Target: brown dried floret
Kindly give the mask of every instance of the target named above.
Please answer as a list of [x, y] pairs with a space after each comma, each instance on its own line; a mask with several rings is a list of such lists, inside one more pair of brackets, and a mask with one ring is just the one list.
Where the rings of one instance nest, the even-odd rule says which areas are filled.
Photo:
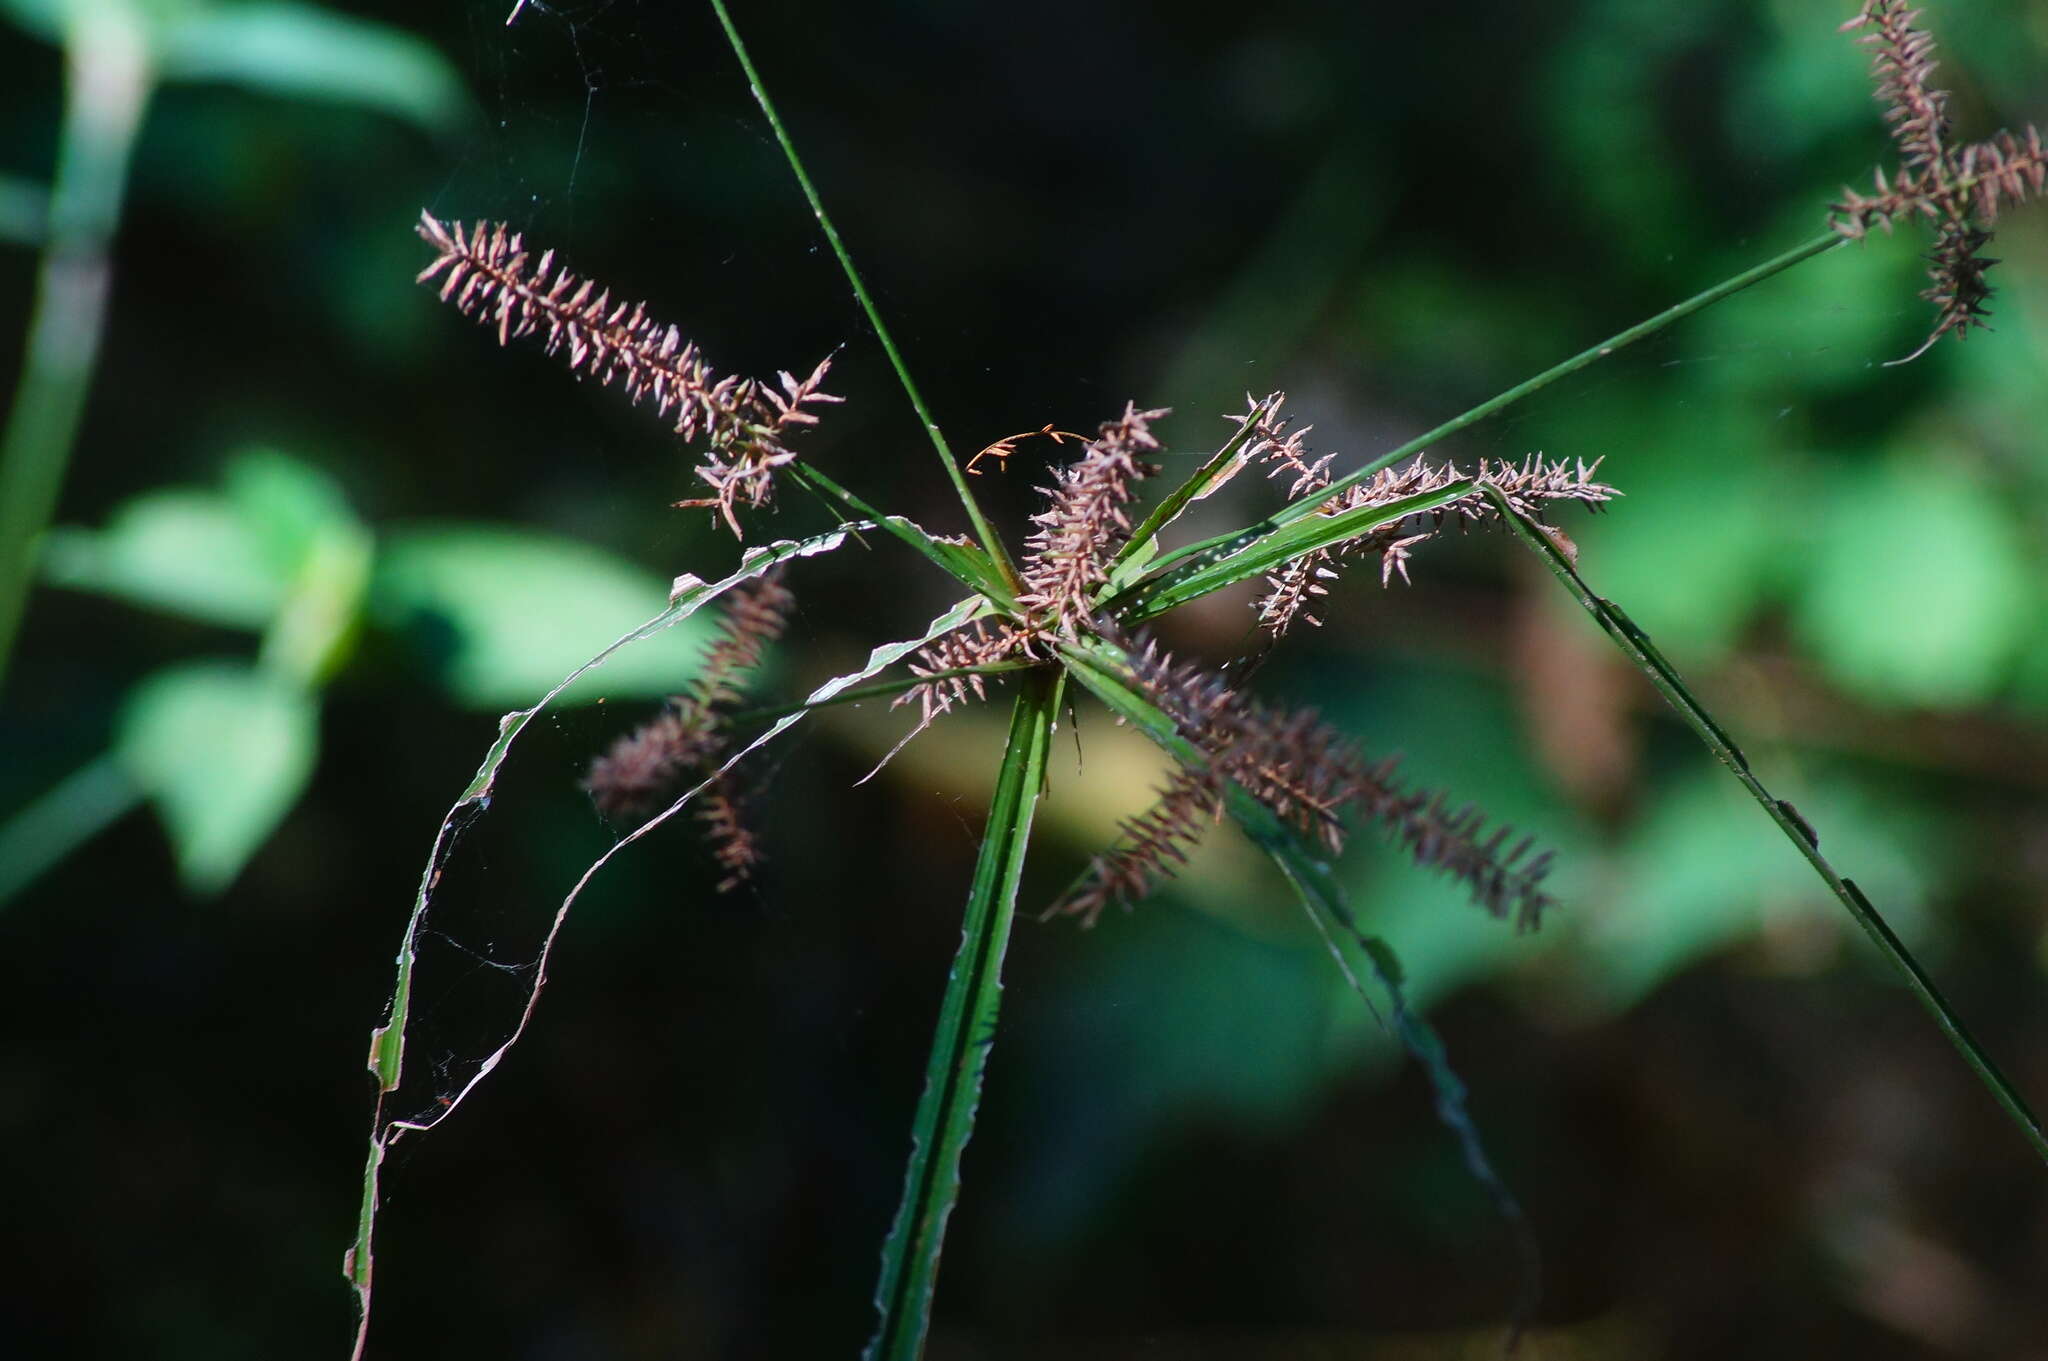
[[1470, 806], [1452, 809], [1440, 795], [1399, 788], [1395, 758], [1368, 765], [1351, 742], [1321, 722], [1312, 711], [1283, 711], [1261, 705], [1240, 694], [1219, 676], [1175, 660], [1147, 642], [1123, 645], [1137, 684], [1205, 756], [1203, 769], [1179, 771], [1151, 810], [1124, 824], [1123, 836], [1051, 910], [1093, 921], [1111, 900], [1132, 904], [1185, 861], [1187, 850], [1221, 806], [1223, 780], [1233, 781], [1297, 831], [1315, 839], [1334, 854], [1344, 846], [1346, 812], [1356, 810], [1377, 824], [1419, 865], [1445, 873], [1463, 883], [1475, 903], [1525, 929], [1535, 928], [1551, 900], [1540, 886], [1550, 866], [1550, 853], [1530, 856], [1534, 841], [1527, 836], [1510, 846], [1506, 827], [1487, 834], [1483, 815]]
[[417, 281], [440, 280], [440, 298], [496, 330], [500, 344], [543, 331], [545, 353], [566, 351], [570, 368], [606, 385], [617, 383], [633, 403], [649, 400], [658, 414], [674, 417], [674, 431], [685, 439], [705, 438], [707, 450], [696, 474], [713, 494], [675, 504], [715, 508], [738, 538], [737, 506], [764, 507], [772, 496], [774, 471], [796, 459], [784, 441], [796, 428], [817, 423], [808, 406], [842, 400], [821, 390], [829, 358], [802, 381], [782, 372], [777, 385], [713, 373], [694, 343], [686, 341], [675, 327], [648, 317], [644, 304], [612, 299], [610, 292], [555, 265], [553, 250], [533, 261], [521, 235], [502, 223], [448, 224], [423, 211], [417, 232], [438, 252]]
[[[1326, 594], [1342, 560], [1371, 553], [1380, 555], [1383, 585], [1397, 573], [1407, 580], [1407, 560], [1414, 547], [1439, 532], [1448, 523], [1461, 529], [1495, 518], [1493, 506], [1476, 487], [1469, 494], [1429, 512], [1395, 521], [1349, 541], [1297, 557], [1268, 577], [1268, 591], [1256, 602], [1261, 627], [1278, 638], [1299, 618], [1318, 625], [1322, 622], [1309, 611], [1316, 598]], [[1592, 478], [1600, 463], [1568, 463], [1532, 454], [1520, 464], [1482, 460], [1469, 480], [1501, 489], [1516, 510], [1540, 519], [1550, 504], [1569, 501], [1596, 511], [1620, 492]], [[1253, 460], [1266, 464], [1269, 477], [1292, 477], [1288, 495], [1298, 498], [1329, 486], [1332, 455], [1311, 459], [1301, 440], [1311, 427], [1293, 428], [1281, 413], [1286, 394], [1275, 393], [1231, 420], [1256, 419], [1255, 433], [1247, 447]], [[1386, 469], [1330, 498], [1317, 512], [1326, 515], [1385, 505], [1443, 489], [1468, 477], [1453, 464], [1431, 464], [1418, 459], [1398, 468]]]
[[2023, 202], [2048, 191], [2048, 153], [2038, 128], [2028, 124], [2020, 134], [2003, 130], [1983, 141], [1957, 148], [1951, 143], [1947, 92], [1932, 87], [1934, 39], [1915, 23], [1921, 13], [1902, 0], [1867, 0], [1858, 15], [1842, 26], [1843, 30], [1868, 29], [1858, 40], [1872, 49], [1875, 90], [1901, 154], [1901, 164], [1889, 178], [1881, 167], [1875, 174], [1875, 193], [1867, 196], [1849, 188], [1831, 210], [1831, 224], [1841, 236], [1860, 240], [1874, 224], [1889, 232], [1897, 219], [1924, 220], [1937, 230], [1937, 242], [1930, 256], [1932, 284], [1921, 296], [1937, 305], [1937, 323], [1925, 342], [1899, 364], [1920, 356], [1946, 333], [1965, 339], [1972, 328], [1983, 326], [1991, 289], [1984, 276], [1994, 261], [1982, 253], [2002, 204]]
[[1048, 628], [1071, 629], [1085, 622], [1092, 607], [1091, 595], [1108, 580], [1109, 567], [1132, 530], [1125, 510], [1134, 495], [1134, 483], [1158, 470], [1140, 457], [1161, 447], [1148, 426], [1169, 413], [1165, 410], [1140, 411], [1129, 402], [1122, 418], [1104, 424], [1077, 460], [1056, 471], [1054, 484], [1043, 489], [1051, 504], [1032, 520], [1039, 527], [1028, 540], [1019, 605]]
[[[729, 750], [725, 716], [742, 695], [745, 677], [758, 665], [765, 647], [781, 636], [795, 600], [777, 569], [738, 585], [730, 593], [720, 629], [687, 693], [671, 696], [663, 712], [636, 731], [617, 740], [606, 754], [593, 762], [583, 784], [602, 814], [615, 821], [643, 819], [662, 808], [688, 784], [716, 771]], [[761, 858], [758, 844], [742, 820], [743, 790], [734, 773], [719, 775], [698, 797], [698, 816], [726, 878], [717, 887], [723, 893], [748, 878]]]

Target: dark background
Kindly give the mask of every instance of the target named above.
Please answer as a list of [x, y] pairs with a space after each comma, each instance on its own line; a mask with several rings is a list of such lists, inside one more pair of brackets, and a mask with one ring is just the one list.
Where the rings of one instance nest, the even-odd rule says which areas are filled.
[[[1167, 404], [1172, 466], [1212, 448], [1244, 393], [1284, 387], [1340, 470], [1821, 229], [1828, 199], [1889, 155], [1843, 4], [1453, 1], [1432, 6], [1274, 2], [1227, 15], [1168, 5], [739, 4], [737, 22], [955, 446]], [[2048, 1356], [2048, 1180], [2026, 1146], [1785, 845], [1509, 538], [1423, 547], [1409, 589], [1354, 573], [1258, 682], [1559, 848], [1561, 911], [1521, 940], [1360, 833], [1343, 872], [1428, 999], [1543, 1250], [1542, 1356]], [[143, 492], [214, 484], [237, 449], [272, 446], [332, 477], [382, 546], [422, 522], [493, 524], [533, 544], [577, 539], [659, 581], [735, 560], [687, 496], [689, 459], [657, 421], [519, 346], [508, 354], [413, 285], [416, 213], [505, 220], [696, 337], [721, 371], [803, 370], [837, 346], [838, 408], [804, 448], [839, 480], [942, 531], [959, 512], [705, 8], [618, 1], [528, 11], [508, 31], [501, 4], [349, 6], [421, 36], [468, 89], [469, 112], [428, 128], [375, 111], [200, 83], [163, 91], [138, 150], [103, 363], [58, 519], [98, 527]], [[1569, 520], [1587, 575], [1651, 630], [1917, 949], [2022, 1089], [2048, 1102], [2048, 596], [2042, 589], [2048, 502], [2048, 236], [2040, 209], [2001, 224], [1995, 330], [1895, 369], [1928, 328], [1913, 232], [1814, 260], [1433, 451], [1443, 457], [1595, 456], [1628, 498], [1601, 521]], [[572, 918], [533, 1032], [459, 1115], [387, 1163], [373, 1356], [850, 1356], [858, 1350], [1001, 733], [998, 706], [950, 718], [855, 790], [905, 722], [870, 705], [817, 722], [779, 752], [757, 825], [773, 861], [757, 886], [725, 898], [692, 835], [676, 827], [609, 868]], [[361, 1061], [432, 832], [510, 706], [452, 680], [433, 628], [374, 612], [325, 689], [312, 783], [225, 892], [184, 889], [162, 823], [136, 810], [0, 907], [0, 1131], [11, 1169], [0, 1327], [24, 1355], [341, 1356], [369, 1087]], [[1488, 1355], [1518, 1287], [1514, 1248], [1430, 1108], [1249, 852], [1224, 834], [1181, 886], [1090, 931], [1020, 922], [999, 1038], [935, 1310], [934, 1357]], [[492, 959], [512, 960], [607, 835], [574, 785], [588, 756], [650, 707], [644, 694], [542, 723], [449, 877], [451, 959], [423, 1023], [480, 1051]], [[253, 640], [103, 595], [50, 588], [36, 594], [0, 709], [0, 810], [22, 807], [106, 747], [129, 688], [180, 658], [250, 655]], [[948, 605], [949, 583], [884, 543], [808, 563], [770, 690], [798, 693]], [[1976, 0], [1931, 14], [1966, 136], [2048, 117], [2048, 6]], [[1143, 743], [1083, 709], [1084, 768], [1063, 752], [1024, 889], [1025, 911], [1052, 899], [1156, 778]], [[47, 177], [62, 88], [56, 51], [0, 29], [0, 172]], [[976, 488], [1018, 540], [1051, 447], [1030, 444]], [[1236, 596], [1169, 623], [1175, 645], [1215, 659], [1242, 648], [1251, 616]], [[28, 315], [34, 251], [0, 255], [0, 319]], [[1247, 476], [1212, 511], [1218, 525], [1279, 503]], [[816, 529], [821, 512], [791, 495], [773, 535]], [[516, 618], [524, 583], [487, 588]]]

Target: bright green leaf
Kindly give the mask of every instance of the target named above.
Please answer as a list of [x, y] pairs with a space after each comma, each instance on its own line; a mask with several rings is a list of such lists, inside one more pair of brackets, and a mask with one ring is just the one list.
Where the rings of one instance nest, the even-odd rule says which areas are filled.
[[184, 665], [155, 673], [134, 689], [121, 715], [115, 745], [117, 757], [157, 806], [169, 833], [182, 880], [196, 894], [215, 894], [227, 886], [297, 800], [314, 768], [318, 737], [316, 704], [305, 691], [238, 662], [212, 661]]
[[157, 54], [163, 79], [225, 82], [290, 99], [326, 100], [368, 108], [413, 121], [431, 132], [446, 132], [466, 119], [471, 109], [460, 80], [442, 56], [423, 40], [400, 30], [316, 6], [279, 1], [208, 8], [160, 29]]
[[253, 448], [238, 452], [228, 460], [222, 478], [227, 498], [242, 519], [250, 537], [282, 579], [289, 580], [298, 573], [317, 547], [338, 529], [361, 524], [338, 483], [323, 471], [288, 454], [265, 448]]
[[216, 494], [192, 490], [171, 490], [146, 494], [121, 506], [104, 531], [65, 527], [52, 530], [44, 545], [43, 566], [46, 579], [57, 585], [111, 595], [145, 606], [216, 624], [251, 629], [262, 629], [282, 601], [288, 583], [285, 574], [267, 557], [247, 521], [228, 500]]
[[[1583, 958], [1589, 991], [1616, 1006], [1628, 1006], [1698, 959], [1776, 927], [1802, 921], [1822, 931], [1835, 921], [1826, 890], [1795, 850], [1763, 836], [1752, 802], [1717, 770], [1705, 766], [1661, 795], [1634, 828], [1615, 895], [1586, 922]], [[1832, 859], [1855, 867], [1859, 884], [1885, 907], [1893, 926], [1910, 940], [1924, 937], [1927, 888], [1940, 839], [1907, 809], [1884, 806], [1855, 786], [1829, 781], [1799, 796], [1801, 814], [1824, 835], [1823, 848]]]
[[2008, 513], [1991, 488], [1945, 470], [1924, 452], [1844, 475], [1832, 501], [1816, 518], [1818, 537], [1794, 612], [1799, 635], [1837, 678], [1872, 699], [1949, 708], [1985, 700], [2001, 683], [2024, 637], [2039, 592]]
[[[406, 630], [434, 654], [444, 686], [463, 703], [488, 710], [525, 705], [615, 639], [663, 610], [669, 592], [665, 582], [594, 547], [538, 532], [475, 525], [419, 526], [390, 535], [378, 562], [372, 609], [384, 624]], [[691, 618], [614, 658], [601, 672], [577, 681], [566, 701], [589, 703], [601, 696], [644, 698], [674, 693], [695, 672], [711, 626]]]

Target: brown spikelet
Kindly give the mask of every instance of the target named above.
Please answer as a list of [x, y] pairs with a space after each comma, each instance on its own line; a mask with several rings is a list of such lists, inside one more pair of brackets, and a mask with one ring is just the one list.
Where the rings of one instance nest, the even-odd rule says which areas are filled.
[[[1208, 757], [1212, 774], [1235, 782], [1300, 833], [1316, 838], [1333, 854], [1343, 848], [1346, 810], [1356, 808], [1377, 824], [1419, 864], [1460, 880], [1476, 903], [1496, 916], [1513, 918], [1520, 929], [1534, 929], [1551, 901], [1540, 885], [1551, 863], [1549, 852], [1531, 857], [1532, 839], [1525, 837], [1511, 847], [1506, 827], [1486, 834], [1484, 816], [1471, 806], [1452, 810], [1439, 795], [1399, 788], [1394, 758], [1368, 766], [1353, 744], [1306, 711], [1285, 712], [1265, 707], [1238, 694], [1221, 678], [1173, 660], [1150, 642], [1123, 645], [1139, 686]], [[1060, 907], [1087, 915], [1114, 897], [1129, 901], [1180, 858], [1160, 846], [1185, 844], [1171, 835], [1202, 805], [1188, 793], [1182, 809], [1126, 833], [1134, 858], [1121, 861], [1113, 851]]]
[[976, 700], [986, 699], [986, 677], [979, 675], [947, 675], [943, 673], [990, 665], [1024, 655], [1033, 655], [1031, 634], [1010, 625], [982, 619], [936, 638], [913, 655], [907, 665], [912, 674], [921, 678], [937, 676], [900, 694], [892, 702], [891, 708], [914, 702], [920, 705], [922, 726], [972, 696]]
[[646, 399], [683, 439], [705, 438], [708, 450], [696, 473], [713, 495], [676, 504], [716, 508], [737, 538], [741, 533], [735, 510], [741, 504], [758, 509], [770, 502], [775, 470], [795, 460], [784, 439], [798, 427], [817, 423], [808, 406], [842, 400], [821, 390], [829, 358], [801, 382], [784, 372], [776, 385], [713, 373], [696, 347], [675, 329], [648, 316], [644, 304], [625, 302], [555, 264], [552, 250], [533, 261], [521, 235], [502, 223], [445, 223], [423, 211], [417, 232], [438, 254], [416, 281], [440, 280], [440, 298], [496, 330], [500, 344], [543, 331], [545, 353], [567, 352], [569, 368], [606, 385], [617, 384], [635, 405]]
[[1937, 325], [1917, 350], [1890, 365], [1904, 364], [1916, 359], [1952, 330], [1962, 340], [1972, 327], [1990, 329], [1983, 318], [1989, 314], [1986, 304], [1993, 291], [1983, 276], [1998, 261], [1981, 255], [1982, 248], [1993, 238], [1990, 232], [1959, 221], [1944, 222], [1934, 250], [1929, 254], [1931, 286], [1919, 295], [1937, 307]]
[[716, 892], [725, 893], [749, 880], [762, 859], [757, 842], [744, 821], [740, 796], [735, 782], [729, 775], [718, 779], [700, 795], [696, 817], [704, 824], [704, 833], [717, 863], [726, 873], [716, 887]]
[[1920, 13], [1901, 0], [1867, 0], [1862, 12], [1839, 27], [1843, 33], [1868, 28], [1856, 41], [1871, 50], [1876, 99], [1885, 105], [1884, 115], [1909, 171], [1924, 171], [1941, 164], [1949, 131], [1948, 92], [1933, 88], [1930, 83], [1935, 68], [1933, 36], [1914, 24]]
[[795, 596], [783, 583], [783, 573], [779, 567], [741, 584], [729, 592], [729, 602], [722, 618], [718, 637], [706, 651], [704, 663], [691, 685], [696, 699], [709, 710], [731, 705], [741, 694], [745, 678], [759, 663], [764, 647], [782, 637]]
[[[1261, 628], [1278, 638], [1299, 618], [1320, 625], [1310, 609], [1337, 576], [1340, 561], [1367, 553], [1380, 555], [1383, 585], [1397, 573], [1407, 580], [1407, 561], [1412, 549], [1450, 523], [1462, 529], [1495, 518], [1492, 504], [1478, 489], [1432, 512], [1390, 523], [1355, 539], [1296, 558], [1268, 577], [1268, 590], [1256, 603]], [[1540, 519], [1551, 503], [1574, 502], [1594, 511], [1621, 493], [1592, 478], [1600, 463], [1568, 463], [1532, 454], [1520, 464], [1482, 460], [1471, 480], [1499, 488], [1518, 511]], [[1290, 497], [1312, 494], [1332, 483], [1328, 470], [1335, 454], [1311, 460], [1301, 441], [1310, 427], [1291, 428], [1281, 412], [1286, 395], [1276, 392], [1233, 421], [1256, 417], [1255, 433], [1248, 446], [1252, 460], [1264, 463], [1270, 477], [1291, 477]], [[1317, 513], [1332, 515], [1360, 508], [1382, 506], [1444, 488], [1467, 477], [1453, 464], [1430, 464], [1418, 459], [1397, 469], [1387, 469], [1331, 498]]]
[[[606, 754], [594, 761], [583, 783], [601, 812], [611, 821], [642, 820], [666, 805], [689, 782], [701, 779], [722, 764], [727, 752], [726, 713], [742, 694], [747, 675], [758, 665], [765, 647], [781, 636], [795, 599], [778, 568], [738, 585], [729, 594], [719, 630], [686, 694], [671, 696], [663, 714], [616, 742]], [[762, 858], [756, 840], [743, 822], [743, 793], [737, 775], [728, 771], [698, 795], [697, 814], [718, 863], [727, 875], [717, 888], [723, 893], [745, 881]]]
[[1936, 229], [1937, 241], [1930, 257], [1933, 285], [1920, 295], [1937, 306], [1936, 324], [1924, 343], [1898, 364], [1919, 357], [1946, 333], [1965, 339], [1971, 328], [1984, 326], [1991, 289], [1985, 276], [1993, 261], [1982, 253], [2001, 207], [2039, 197], [2048, 189], [2048, 153], [2038, 128], [2028, 124], [2020, 134], [2002, 130], [1985, 141], [1957, 147], [1951, 139], [1947, 93], [1932, 86], [1934, 39], [1915, 24], [1921, 12], [1901, 0], [1866, 0], [1862, 9], [1842, 30], [1867, 29], [1857, 40], [1872, 49], [1875, 92], [1900, 152], [1901, 163], [1889, 178], [1881, 167], [1875, 174], [1875, 193], [1866, 195], [1847, 188], [1831, 209], [1830, 223], [1841, 236], [1861, 240], [1873, 225], [1891, 231], [1897, 220], [1922, 220]]
[[1173, 874], [1187, 862], [1189, 850], [1222, 815], [1222, 798], [1212, 775], [1183, 768], [1176, 769], [1150, 809], [1121, 823], [1119, 840], [1110, 849], [1094, 857], [1084, 875], [1042, 915], [1042, 919], [1058, 915], [1078, 915], [1084, 928], [1093, 926], [1103, 910], [1114, 901], [1128, 908], [1152, 894], [1160, 879]]
[[1134, 494], [1134, 482], [1157, 471], [1140, 457], [1161, 448], [1148, 425], [1170, 413], [1164, 410], [1141, 411], [1129, 402], [1123, 417], [1103, 425], [1078, 459], [1057, 471], [1053, 485], [1043, 489], [1050, 505], [1032, 520], [1038, 527], [1027, 542], [1028, 554], [1023, 565], [1024, 588], [1018, 602], [1042, 627], [1071, 630], [1086, 622], [1093, 592], [1107, 582], [1110, 563], [1131, 532], [1126, 508]]
[[692, 703], [674, 706], [635, 731], [618, 739], [605, 755], [594, 760], [583, 784], [600, 811], [612, 821], [644, 818], [664, 806], [677, 790], [686, 774], [702, 766], [721, 743], [706, 712]]

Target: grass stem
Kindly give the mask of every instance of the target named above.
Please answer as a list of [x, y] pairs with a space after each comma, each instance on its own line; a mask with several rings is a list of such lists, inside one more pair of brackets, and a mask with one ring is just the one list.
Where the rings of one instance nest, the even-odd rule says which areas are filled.
[[805, 167], [774, 106], [723, 0], [711, 0], [711, 5], [779, 145], [878, 340], [941, 461], [986, 553], [1009, 578], [1015, 575], [1003, 544], [982, 512], [957, 459], [930, 410]]
[[1481, 486], [1505, 520], [1648, 679], [1774, 821], [1859, 924], [2044, 1162], [2048, 1162], [2048, 1133], [2022, 1096], [1972, 1035], [1932, 979], [1853, 880], [1845, 879], [1818, 849], [1818, 836], [1788, 801], [1774, 797], [1753, 772], [1745, 755], [1691, 691], [1649, 638], [1618, 606], [1594, 593], [1567, 556], [1540, 526], [1519, 513], [1496, 488]]
[[55, 509], [96, 367], [111, 284], [108, 247], [118, 227], [131, 153], [155, 82], [142, 19], [129, 5], [102, 2], [70, 5], [65, 21], [66, 97], [43, 250], [18, 386], [0, 441], [0, 678], [4, 676], [35, 572], [39, 543]]

